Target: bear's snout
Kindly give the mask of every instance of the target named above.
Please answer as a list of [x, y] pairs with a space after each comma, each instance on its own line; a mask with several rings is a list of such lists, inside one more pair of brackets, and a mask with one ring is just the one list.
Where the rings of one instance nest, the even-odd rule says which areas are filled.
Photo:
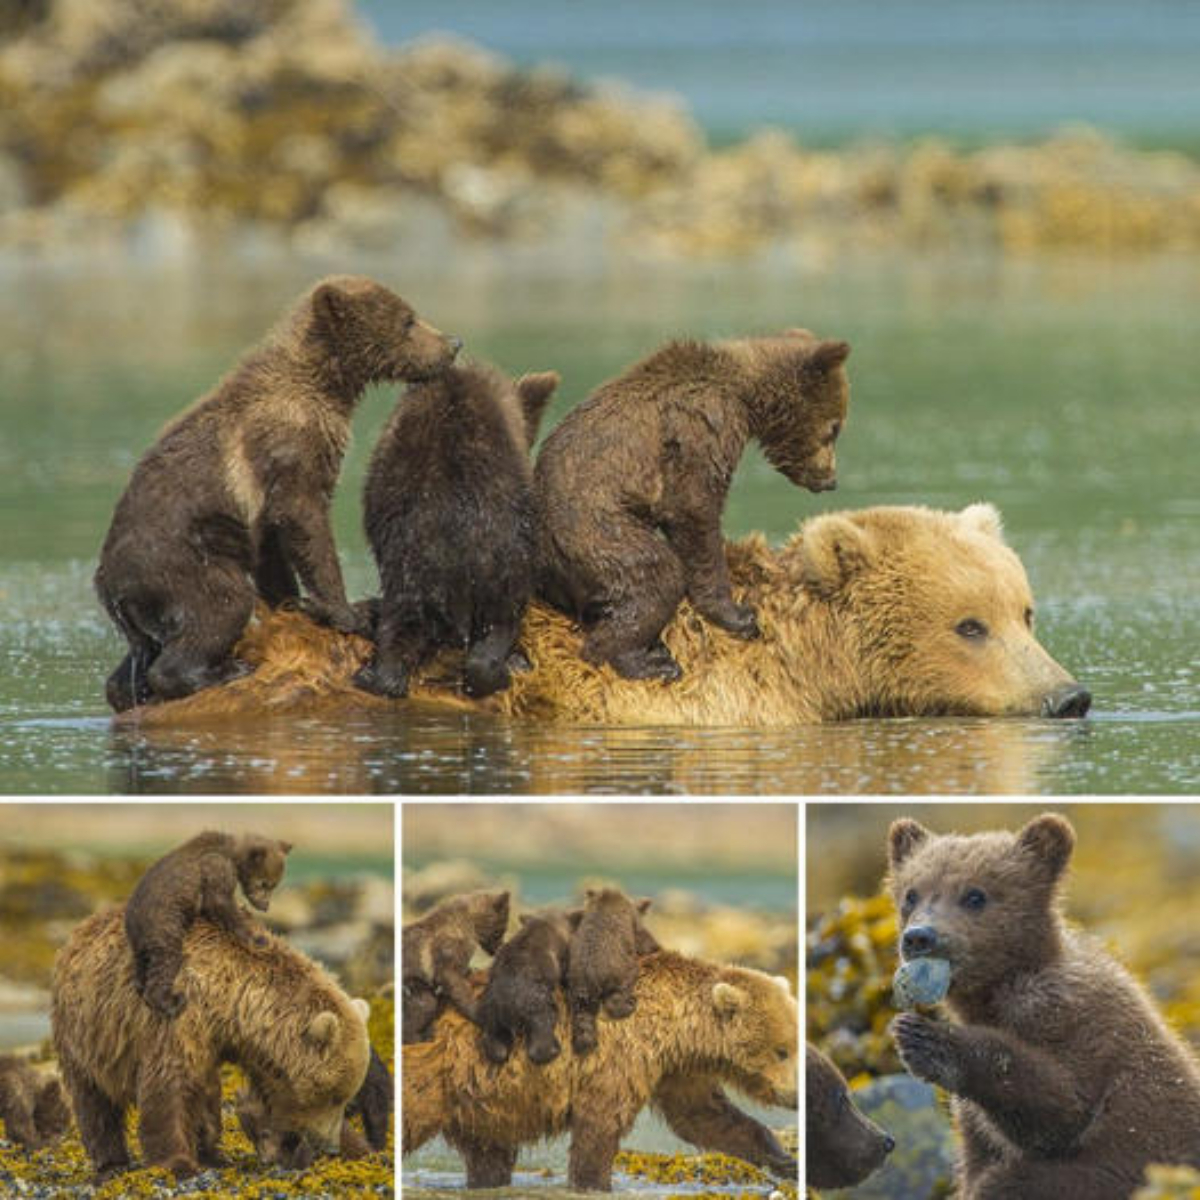
[[1043, 700], [1042, 711], [1044, 716], [1054, 718], [1079, 718], [1085, 716], [1090, 709], [1092, 697], [1089, 691], [1080, 685], [1072, 683], [1054, 691]]
[[933, 926], [925, 925], [917, 925], [905, 930], [901, 940], [901, 948], [902, 956], [906, 959], [932, 955], [938, 947], [938, 936], [937, 931]]

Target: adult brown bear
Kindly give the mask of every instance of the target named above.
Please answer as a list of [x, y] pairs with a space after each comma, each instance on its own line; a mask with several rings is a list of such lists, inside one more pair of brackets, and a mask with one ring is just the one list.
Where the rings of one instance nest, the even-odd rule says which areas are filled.
[[[812, 517], [786, 544], [774, 550], [757, 534], [725, 547], [735, 594], [758, 611], [763, 637], [743, 642], [704, 622], [685, 603], [663, 635], [685, 678], [672, 684], [623, 679], [607, 666], [590, 665], [579, 656], [582, 634], [567, 618], [539, 604], [530, 607], [521, 640], [533, 669], [514, 678], [511, 689], [482, 701], [471, 701], [436, 681], [447, 674], [445, 663], [431, 662], [410, 694], [415, 698], [538, 720], [614, 724], [778, 726], [871, 717], [955, 715], [1082, 717], [1092, 698], [1041, 646], [1033, 631], [1033, 599], [1021, 561], [1003, 539], [998, 512], [988, 504], [976, 504], [954, 514], [920, 507], [884, 507]], [[296, 612], [263, 613], [247, 629], [236, 653], [257, 668], [251, 675], [178, 701], [133, 710], [117, 720], [165, 726], [283, 713], [328, 712], [392, 703], [361, 692], [350, 680], [372, 651], [368, 641], [315, 625]]]

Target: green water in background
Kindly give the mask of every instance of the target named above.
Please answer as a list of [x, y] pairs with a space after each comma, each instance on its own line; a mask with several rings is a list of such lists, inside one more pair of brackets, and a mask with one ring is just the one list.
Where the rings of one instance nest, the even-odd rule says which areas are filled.
[[[461, 243], [448, 254], [414, 245], [406, 261], [279, 262], [241, 254], [233, 265], [66, 267], [0, 262], [0, 516], [0, 792], [906, 791], [1189, 792], [1200, 788], [1200, 598], [1200, 347], [1195, 334], [1200, 278], [1194, 261], [1029, 264], [909, 258], [801, 272], [781, 266], [703, 267], [600, 264], [585, 252], [562, 266], [530, 250], [494, 251]], [[726, 515], [729, 535], [760, 529], [780, 540], [804, 517], [829, 508], [919, 502], [954, 508], [982, 498], [996, 502], [1033, 581], [1043, 642], [1096, 695], [1088, 721], [906, 721], [778, 730], [558, 729], [463, 715], [405, 711], [145, 739], [109, 730], [102, 682], [122, 650], [89, 591], [95, 555], [128, 472], [164, 422], [212, 383], [312, 278], [332, 269], [364, 269], [400, 290], [437, 324], [510, 371], [555, 367], [565, 380], [548, 426], [598, 383], [672, 334], [726, 334], [800, 324], [852, 341], [853, 408], [840, 448], [841, 490], [818, 498], [794, 489], [753, 453], [742, 464]], [[375, 588], [357, 512], [364, 463], [394, 395], [380, 388], [364, 399], [334, 512], [351, 593]]]

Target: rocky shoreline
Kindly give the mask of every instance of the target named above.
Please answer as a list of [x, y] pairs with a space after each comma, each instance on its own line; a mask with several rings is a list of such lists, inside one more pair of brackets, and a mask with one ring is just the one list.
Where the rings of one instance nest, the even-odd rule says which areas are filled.
[[728, 148], [714, 148], [677, 101], [578, 81], [553, 68], [522, 69], [476, 46], [442, 36], [390, 49], [379, 44], [343, 0], [183, 0], [164, 6], [145, 0], [0, 0], [0, 246], [38, 254], [96, 245], [195, 254], [248, 239], [292, 252], [343, 253], [356, 249], [395, 249], [432, 228], [487, 242], [538, 243], [562, 252], [586, 242], [609, 254], [678, 259], [784, 256], [821, 263], [838, 254], [894, 248], [978, 247], [1005, 254], [1192, 250], [1200, 246], [1200, 163], [1182, 153], [1125, 148], [1094, 131], [1077, 128], [1035, 145], [1001, 145], [965, 152], [939, 140], [815, 151], [770, 128]]

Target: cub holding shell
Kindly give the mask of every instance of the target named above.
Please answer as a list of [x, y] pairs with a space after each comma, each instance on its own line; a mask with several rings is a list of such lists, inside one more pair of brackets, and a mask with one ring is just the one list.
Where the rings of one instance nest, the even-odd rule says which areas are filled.
[[682, 671], [659, 636], [685, 596], [706, 620], [742, 639], [760, 635], [754, 610], [733, 600], [720, 520], [735, 469], [749, 440], [758, 440], [771, 464], [794, 483], [816, 492], [836, 486], [835, 443], [846, 417], [849, 389], [844, 364], [851, 348], [843, 341], [823, 341], [803, 329], [781, 335], [716, 342], [679, 341], [669, 344], [603, 386], [564, 419], [542, 446], [534, 475], [539, 518], [539, 591], [552, 603], [588, 626], [582, 655], [592, 663], [608, 663], [625, 678], [678, 679]]
[[128, 643], [129, 652], [107, 681], [107, 699], [117, 712], [154, 700], [176, 699], [235, 678], [249, 669], [232, 655], [259, 596], [272, 606], [298, 598], [303, 584], [309, 614], [344, 632], [369, 633], [368, 620], [348, 603], [328, 515], [356, 404], [369, 382], [421, 379], [448, 367], [461, 344], [419, 320], [410, 305], [382, 285], [358, 276], [334, 276], [312, 288], [267, 338], [206, 396], [172, 422], [138, 464], [114, 512], [94, 580], [99, 600]]
[[555, 372], [527, 375], [514, 382], [490, 366], [478, 363], [452, 368], [433, 379], [408, 388], [384, 429], [371, 460], [364, 496], [364, 524], [383, 584], [374, 657], [354, 678], [362, 689], [394, 698], [406, 695], [413, 671], [440, 645], [465, 648], [465, 690], [478, 698], [509, 686], [509, 662], [534, 585], [534, 525], [530, 452], [544, 408], [560, 380]]
[[204, 832], [156, 861], [138, 882], [126, 906], [124, 921], [126, 935], [133, 955], [135, 989], [149, 1007], [168, 1019], [181, 1012], [187, 1001], [173, 986], [183, 962], [183, 940], [197, 918], [206, 917], [251, 950], [267, 939], [236, 903], [235, 893], [239, 884], [247, 900], [258, 910], [267, 912], [273, 891], [281, 879], [291, 844], [250, 834], [238, 837], [220, 832]]
[[[912, 1074], [949, 1091], [961, 1149], [957, 1194], [968, 1200], [1113, 1200], [1133, 1194], [1148, 1163], [1200, 1165], [1200, 1068], [1192, 1054], [1166, 1025], [1147, 993], [1099, 942], [1065, 925], [1058, 895], [1075, 843], [1074, 829], [1062, 816], [1047, 813], [1014, 832], [939, 836], [910, 818], [894, 822], [889, 832], [890, 886], [901, 920], [900, 954], [905, 964], [927, 958], [947, 964], [949, 1022], [908, 1011], [894, 1019], [891, 1030], [901, 1059]], [[943, 989], [943, 969], [906, 980], [904, 989], [923, 1004]]]

